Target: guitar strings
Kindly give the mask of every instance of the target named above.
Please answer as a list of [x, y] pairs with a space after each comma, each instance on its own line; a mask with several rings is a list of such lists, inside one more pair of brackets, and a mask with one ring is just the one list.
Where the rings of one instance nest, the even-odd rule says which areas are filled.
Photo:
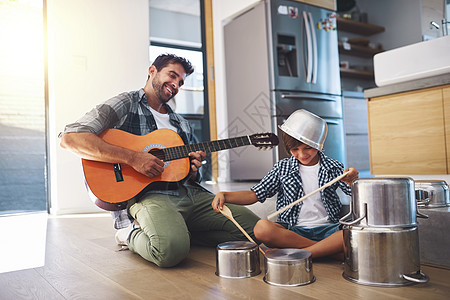
[[[247, 136], [241, 136], [243, 137], [232, 138], [215, 141], [179, 146], [161, 149], [164, 153], [164, 160], [167, 161], [188, 157], [191, 152], [199, 151], [203, 151], [207, 153], [214, 152], [221, 150], [248, 145], [250, 144]], [[159, 159], [163, 159], [161, 158], [158, 156]]]

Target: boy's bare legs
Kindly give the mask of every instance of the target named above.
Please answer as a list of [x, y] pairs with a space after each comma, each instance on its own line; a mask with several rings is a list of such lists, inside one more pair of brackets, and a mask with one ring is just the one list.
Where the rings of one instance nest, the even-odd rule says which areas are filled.
[[255, 237], [266, 245], [270, 247], [279, 248], [302, 248], [314, 245], [318, 241], [314, 241], [301, 236], [285, 228], [281, 225], [277, 223], [268, 220], [262, 219], [255, 224], [254, 231]]
[[269, 247], [282, 248], [297, 248], [306, 250], [312, 253], [312, 258], [331, 256], [338, 259], [342, 259], [344, 249], [343, 236], [342, 231], [338, 231], [319, 242], [308, 239], [297, 234], [285, 228], [280, 224], [263, 219], [261, 219], [256, 223], [254, 230], [255, 237]]
[[336, 259], [343, 260], [344, 256], [344, 247], [343, 234], [341, 229], [326, 238], [322, 240], [311, 246], [303, 248], [303, 249], [308, 251], [312, 253], [312, 258], [322, 257], [327, 256], [331, 256]]

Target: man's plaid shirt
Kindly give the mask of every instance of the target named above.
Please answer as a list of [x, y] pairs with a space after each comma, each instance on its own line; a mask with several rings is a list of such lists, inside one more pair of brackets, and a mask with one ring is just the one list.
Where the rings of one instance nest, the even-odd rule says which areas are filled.
[[[73, 132], [90, 132], [97, 135], [109, 128], [115, 128], [137, 135], [144, 135], [158, 129], [156, 122], [150, 110], [144, 90], [135, 91], [122, 93], [98, 105], [74, 123], [68, 124], [65, 128], [64, 133]], [[179, 115], [173, 112], [170, 107], [166, 104], [169, 114], [170, 123], [177, 128], [177, 132], [183, 140], [184, 144], [188, 144], [196, 142], [189, 122]], [[124, 228], [131, 224], [133, 220], [128, 214], [126, 209], [118, 211], [112, 211], [111, 213], [114, 219], [114, 227], [117, 229]], [[153, 190], [150, 192], [178, 195], [178, 190], [165, 190], [157, 191]]]
[[[291, 156], [276, 163], [272, 169], [260, 182], [251, 188], [257, 196], [259, 201], [262, 202], [278, 193], [277, 198], [276, 209], [278, 210], [286, 206], [304, 196], [302, 181], [299, 170], [299, 162], [295, 157]], [[340, 181], [320, 191], [322, 200], [330, 221], [336, 223], [339, 221], [339, 215], [342, 205], [336, 191], [339, 186], [347, 195], [351, 195], [351, 187], [346, 183]], [[319, 182], [320, 187], [342, 174], [344, 167], [342, 163], [326, 156], [320, 150], [318, 153], [320, 157]], [[292, 226], [296, 226], [299, 215], [301, 209], [302, 203], [300, 203], [283, 212], [278, 217], [278, 221], [286, 223]]]

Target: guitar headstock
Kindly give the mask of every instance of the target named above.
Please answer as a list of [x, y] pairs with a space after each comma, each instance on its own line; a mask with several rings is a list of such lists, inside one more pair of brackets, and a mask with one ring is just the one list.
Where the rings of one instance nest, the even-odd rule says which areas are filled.
[[250, 140], [251, 140], [251, 144], [260, 149], [266, 150], [278, 145], [279, 141], [278, 136], [272, 133], [257, 133], [259, 134], [254, 134], [249, 136]]

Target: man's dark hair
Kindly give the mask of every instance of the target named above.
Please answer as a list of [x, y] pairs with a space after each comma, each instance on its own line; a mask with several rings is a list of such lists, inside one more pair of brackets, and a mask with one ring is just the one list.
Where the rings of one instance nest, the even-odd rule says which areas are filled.
[[169, 64], [173, 64], [177, 63], [182, 65], [186, 73], [186, 75], [189, 75], [193, 73], [194, 69], [190, 61], [182, 57], [177, 56], [173, 54], [160, 54], [154, 61], [152, 65], [154, 65], [158, 71], [158, 72], [163, 68]]

